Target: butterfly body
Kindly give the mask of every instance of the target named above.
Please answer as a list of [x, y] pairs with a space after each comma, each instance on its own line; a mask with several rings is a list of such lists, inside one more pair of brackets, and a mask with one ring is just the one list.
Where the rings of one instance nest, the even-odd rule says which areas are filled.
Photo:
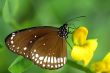
[[6, 43], [6, 44], [11, 51], [23, 56], [24, 57], [31, 60], [33, 62], [41, 67], [46, 69], [50, 69], [52, 70], [57, 69], [63, 67], [66, 62], [66, 57], [67, 53], [66, 51], [67, 47], [66, 40], [68, 33], [67, 24], [65, 24], [59, 28], [48, 26], [34, 27], [26, 29], [20, 30], [19, 30], [8, 35], [8, 36], [5, 41]]
[[69, 24], [65, 24], [59, 28], [59, 36], [66, 39], [68, 34], [68, 33], [67, 29], [68, 31], [67, 26]]

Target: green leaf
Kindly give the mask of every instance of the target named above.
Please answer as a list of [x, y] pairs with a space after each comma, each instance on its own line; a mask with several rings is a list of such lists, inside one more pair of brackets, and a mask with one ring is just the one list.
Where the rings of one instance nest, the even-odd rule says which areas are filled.
[[28, 69], [28, 68], [32, 66], [32, 62], [31, 62], [28, 60], [23, 58], [23, 57], [20, 56], [15, 59], [15, 60], [8, 69], [11, 73], [21, 73]]
[[76, 62], [69, 60], [67, 61], [67, 65], [68, 65], [72, 67], [76, 68], [83, 71], [87, 73], [96, 73], [94, 72], [87, 67], [85, 67], [81, 65], [76, 63]]

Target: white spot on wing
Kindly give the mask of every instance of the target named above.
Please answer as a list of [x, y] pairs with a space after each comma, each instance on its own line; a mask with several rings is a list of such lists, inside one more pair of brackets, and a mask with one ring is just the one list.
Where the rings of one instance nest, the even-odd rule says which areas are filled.
[[15, 33], [12, 33], [12, 37], [16, 36], [15, 35]]
[[36, 50], [33, 51], [36, 52]]
[[43, 45], [45, 46], [47, 44], [44, 43]]
[[50, 57], [48, 57], [48, 64], [50, 61]]
[[64, 57], [64, 65], [66, 62], [66, 57]]
[[19, 47], [16, 48], [19, 49]]
[[50, 67], [50, 64], [46, 65], [49, 67]]
[[40, 61], [40, 64], [42, 64], [42, 61]]
[[37, 61], [37, 58], [34, 60]]
[[53, 55], [51, 58], [51, 63], [53, 63]]
[[11, 41], [11, 45], [12, 44], [15, 42]]
[[36, 53], [36, 57], [39, 57], [38, 53], [37, 55]]
[[11, 46], [14, 47], [15, 47], [15, 45]]
[[43, 64], [43, 67], [45, 67], [45, 64]]
[[57, 63], [56, 57], [54, 57], [54, 63]]
[[12, 35], [12, 37], [15, 37], [15, 35]]
[[32, 43], [32, 41], [29, 42]]
[[47, 60], [47, 55], [44, 59], [45, 64]]
[[37, 63], [39, 63], [39, 60], [37, 60]]
[[24, 53], [23, 53], [24, 55], [26, 54]]
[[60, 64], [58, 64], [58, 67], [60, 67]]
[[36, 38], [38, 36], [35, 35], [34, 37]]
[[60, 65], [63, 66], [63, 64]]
[[21, 50], [20, 53], [21, 54], [22, 54]]
[[32, 53], [32, 57], [34, 54], [35, 53]]
[[24, 50], [28, 49], [26, 48], [28, 47], [24, 47]]
[[28, 58], [28, 54], [26, 57]]
[[58, 63], [60, 63], [60, 58], [57, 58]]
[[14, 35], [15, 35], [15, 33], [11, 33]]
[[15, 53], [15, 50], [14, 51]]
[[11, 39], [12, 41], [14, 37], [12, 35]]
[[53, 65], [51, 65], [51, 68], [53, 68]]
[[55, 65], [55, 68], [57, 68], [57, 65]]
[[39, 57], [39, 60], [43, 60], [44, 57]]
[[32, 59], [36, 58], [34, 57], [33, 55]]
[[63, 58], [60, 58], [61, 62], [63, 62]]

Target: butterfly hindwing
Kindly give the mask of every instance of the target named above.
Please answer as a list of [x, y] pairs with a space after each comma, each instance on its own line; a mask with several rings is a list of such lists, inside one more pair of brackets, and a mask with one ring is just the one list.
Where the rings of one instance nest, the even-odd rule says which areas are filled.
[[57, 32], [53, 32], [49, 33], [49, 34], [44, 36], [44, 37], [39, 38], [38, 41], [35, 42], [32, 47], [31, 52], [31, 56], [30, 56], [32, 61], [36, 64], [38, 64], [40, 67], [50, 69], [57, 69], [61, 67], [65, 64], [66, 60], [66, 44], [65, 39], [59, 37]]

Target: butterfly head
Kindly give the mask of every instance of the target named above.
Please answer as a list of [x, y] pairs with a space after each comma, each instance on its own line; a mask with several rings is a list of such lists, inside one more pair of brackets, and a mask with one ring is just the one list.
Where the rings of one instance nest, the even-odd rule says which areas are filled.
[[59, 36], [62, 38], [67, 38], [68, 33], [68, 29], [67, 25], [69, 24], [65, 24], [59, 28]]

